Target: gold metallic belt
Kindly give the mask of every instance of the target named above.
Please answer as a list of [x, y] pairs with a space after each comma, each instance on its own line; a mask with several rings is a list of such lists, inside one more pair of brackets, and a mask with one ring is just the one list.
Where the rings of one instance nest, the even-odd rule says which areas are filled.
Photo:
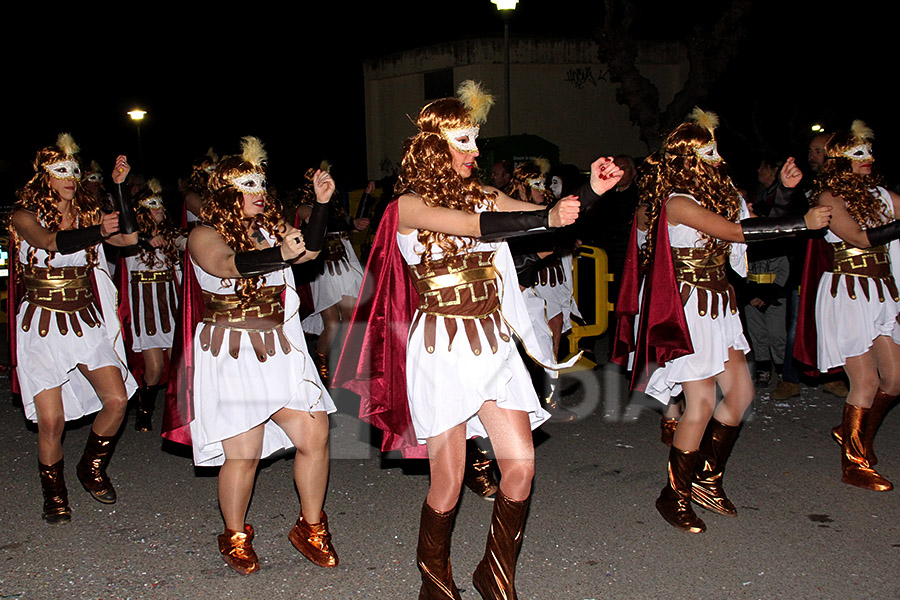
[[35, 313], [40, 309], [38, 324], [38, 332], [41, 337], [47, 336], [54, 314], [58, 330], [62, 335], [66, 335], [70, 328], [78, 336], [82, 336], [82, 322], [89, 327], [99, 326], [100, 322], [94, 302], [94, 297], [90, 278], [91, 270], [90, 266], [41, 268], [25, 265], [23, 276], [23, 283], [25, 287], [24, 300], [28, 302], [24, 313], [21, 327], [23, 331], [30, 331]]
[[851, 299], [856, 299], [856, 283], [858, 282], [864, 296], [869, 299], [869, 282], [871, 281], [875, 287], [879, 302], [885, 301], [884, 287], [895, 301], [900, 301], [900, 295], [891, 270], [890, 258], [887, 247], [883, 245], [865, 249], [856, 247], [844, 242], [830, 243], [833, 253], [833, 257], [831, 291], [832, 297], [836, 297], [842, 275], [844, 280], [847, 293]]
[[471, 349], [478, 356], [482, 350], [479, 326], [494, 353], [498, 350], [497, 336], [504, 341], [510, 340], [508, 332], [503, 331], [497, 284], [497, 272], [493, 265], [494, 251], [482, 251], [465, 253], [416, 265], [409, 265], [409, 270], [420, 299], [417, 315], [410, 333], [416, 329], [420, 320], [424, 320], [424, 340], [426, 351], [432, 354], [435, 350], [437, 317], [442, 317], [449, 338], [448, 351], [452, 345], [459, 327], [457, 319], [461, 320]]
[[[714, 320], [720, 313], [719, 308], [729, 307], [732, 314], [737, 313], [737, 301], [735, 291], [728, 281], [725, 266], [728, 251], [726, 247], [717, 246], [712, 249], [673, 247], [672, 251], [675, 274], [680, 287], [680, 295], [684, 306], [694, 289], [698, 296], [698, 315], [705, 316], [708, 311]], [[710, 305], [710, 294], [713, 298]]]
[[151, 271], [147, 270], [137, 270], [131, 272], [131, 281], [141, 283], [152, 283], [174, 281], [174, 269], [167, 269], [165, 270], [155, 270]]
[[237, 295], [220, 295], [203, 291], [205, 306], [199, 338], [201, 350], [211, 352], [213, 356], [218, 356], [224, 341], [226, 330], [229, 338], [228, 347], [229, 354], [236, 360], [239, 356], [242, 334], [247, 334], [257, 358], [261, 362], [276, 354], [276, 337], [283, 354], [291, 353], [291, 345], [283, 331], [284, 309], [281, 295], [286, 286], [266, 286], [260, 290], [260, 296], [248, 306], [243, 307]]
[[771, 284], [775, 282], [776, 278], [776, 273], [752, 273], [747, 275], [747, 279], [750, 281], [761, 284]]

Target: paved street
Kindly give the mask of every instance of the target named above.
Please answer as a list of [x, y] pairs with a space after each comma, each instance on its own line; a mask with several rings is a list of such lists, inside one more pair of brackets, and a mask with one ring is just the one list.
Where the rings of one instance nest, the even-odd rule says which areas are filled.
[[[654, 501], [665, 479], [666, 448], [659, 442], [658, 414], [629, 399], [624, 379], [615, 373], [594, 370], [570, 379], [566, 402], [584, 417], [574, 424], [549, 423], [536, 433], [537, 472], [533, 501], [517, 577], [520, 599], [679, 598], [900, 598], [900, 505], [897, 493], [871, 493], [840, 483], [839, 450], [826, 433], [838, 421], [843, 401], [806, 387], [801, 398], [779, 403], [760, 392], [728, 468], [727, 488], [740, 513], [736, 519], [699, 511], [709, 527], [705, 534], [691, 536], [669, 527], [655, 512]], [[217, 555], [216, 536], [223, 528], [217, 507], [215, 473], [192, 468], [189, 452], [162, 443], [157, 431], [142, 435], [132, 430], [132, 413], [109, 471], [119, 491], [119, 503], [101, 506], [78, 487], [73, 471], [89, 429], [89, 421], [71, 425], [66, 434], [65, 453], [73, 518], [70, 524], [49, 527], [42, 520], [34, 428], [27, 425], [4, 380], [0, 413], [0, 458], [4, 467], [0, 556], [0, 598], [317, 599], [416, 599], [419, 577], [414, 563], [418, 515], [429, 482], [422, 461], [386, 461], [366, 442], [370, 431], [353, 417], [353, 398], [339, 398], [340, 413], [332, 419], [332, 471], [326, 507], [341, 563], [335, 570], [323, 570], [302, 559], [286, 538], [300, 508], [292, 486], [290, 457], [267, 462], [261, 470], [248, 519], [257, 529], [255, 547], [262, 561], [262, 571], [246, 578], [234, 574]], [[468, 579], [482, 552], [492, 504], [464, 492], [451, 553], [455, 575], [464, 599], [479, 598]], [[881, 473], [900, 484], [900, 414], [889, 415], [877, 441]]]

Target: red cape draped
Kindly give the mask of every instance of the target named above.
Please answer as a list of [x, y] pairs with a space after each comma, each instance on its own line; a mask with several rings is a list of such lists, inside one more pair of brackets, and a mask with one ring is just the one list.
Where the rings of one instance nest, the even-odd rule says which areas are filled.
[[376, 234], [349, 330], [334, 377], [335, 386], [350, 390], [361, 397], [360, 418], [383, 431], [382, 451], [401, 450], [405, 458], [427, 458], [424, 444], [419, 446], [412, 426], [407, 395], [406, 360], [409, 327], [418, 302], [418, 295], [413, 285], [396, 240], [399, 215], [398, 204], [395, 198], [387, 207]]
[[[614, 344], [614, 360], [617, 364], [626, 365], [629, 351], [635, 352], [631, 385], [632, 390], [643, 391], [653, 371], [667, 362], [694, 352], [677, 284], [668, 233], [666, 212], [664, 203], [656, 223], [655, 242], [651, 264], [644, 280], [644, 289], [642, 301], [638, 312], [638, 296], [640, 288], [638, 273], [638, 250], [636, 242], [636, 222], [633, 227], [625, 264], [617, 311], [618, 334]], [[637, 335], [634, 340], [634, 319], [640, 317]]]
[[194, 273], [190, 258], [190, 253], [186, 249], [182, 271], [183, 278], [179, 316], [176, 320], [176, 333], [170, 355], [170, 364], [175, 366], [170, 372], [167, 390], [162, 429], [162, 437], [181, 444], [192, 445], [189, 425], [193, 418], [192, 404], [194, 363], [193, 356], [193, 339], [196, 326], [201, 319], [204, 306], [200, 286]]
[[[833, 261], [828, 243], [822, 237], [814, 237], [808, 240], [806, 255], [801, 281], [794, 349], [794, 360], [802, 364], [802, 371], [808, 376], [819, 376], [817, 353], [817, 329], [815, 312], [817, 291], [822, 274], [831, 269]], [[836, 367], [827, 372], [836, 373], [842, 371], [842, 367]]]

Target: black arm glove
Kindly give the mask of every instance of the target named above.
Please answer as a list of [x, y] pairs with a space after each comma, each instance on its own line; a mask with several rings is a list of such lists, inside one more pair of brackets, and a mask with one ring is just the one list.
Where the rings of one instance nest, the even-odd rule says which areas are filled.
[[127, 186], [124, 192], [121, 183], [114, 186], [115, 193], [113, 195], [115, 208], [119, 213], [119, 229], [118, 233], [125, 234], [130, 234], [138, 231], [138, 226], [134, 209]]
[[580, 209], [581, 213], [589, 209], [601, 199], [601, 196], [596, 194], [590, 184], [590, 182], [586, 182], [573, 194], [579, 197], [581, 205]]
[[778, 238], [794, 233], [807, 230], [806, 222], [803, 216], [790, 216], [788, 217], [757, 217], [744, 219], [740, 221], [745, 242], [754, 242]]
[[317, 252], [322, 249], [327, 229], [329, 217], [329, 203], [325, 203], [313, 202], [312, 211], [304, 231], [304, 236], [305, 246], [308, 251]]
[[865, 232], [870, 246], [879, 246], [900, 238], [900, 220], [895, 220], [887, 224], [873, 228], [866, 229]]
[[283, 259], [280, 245], [270, 248], [241, 252], [234, 254], [234, 261], [235, 267], [242, 277], [250, 277], [264, 274], [282, 269], [289, 263]]
[[56, 233], [56, 241], [57, 251], [62, 254], [71, 254], [97, 244], [104, 239], [102, 234], [100, 225], [94, 225], [94, 226], [69, 230], [61, 230]]
[[519, 236], [548, 231], [552, 229], [549, 225], [549, 208], [535, 211], [521, 211], [497, 212], [487, 211], [480, 213], [480, 228], [481, 232], [480, 239], [484, 241], [494, 241], [499, 239]]

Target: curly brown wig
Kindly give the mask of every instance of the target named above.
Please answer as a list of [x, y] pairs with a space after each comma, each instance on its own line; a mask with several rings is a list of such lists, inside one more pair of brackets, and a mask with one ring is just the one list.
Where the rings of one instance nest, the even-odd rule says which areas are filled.
[[878, 226], [893, 219], [875, 188], [883, 183], [883, 178], [876, 174], [863, 175], [852, 172], [852, 161], [843, 154], [854, 147], [867, 142], [868, 138], [862, 138], [850, 131], [839, 131], [832, 134], [825, 145], [826, 159], [823, 167], [813, 184], [813, 204], [818, 205], [820, 195], [826, 191], [844, 200], [848, 211], [852, 218], [863, 228]]
[[[219, 162], [209, 180], [208, 187], [209, 193], [201, 211], [201, 219], [204, 224], [215, 229], [235, 252], [250, 251], [256, 249], [250, 233], [257, 230], [263, 230], [274, 236], [278, 244], [282, 243], [284, 229], [280, 208], [275, 200], [266, 192], [264, 210], [250, 221], [243, 214], [243, 194], [230, 183], [234, 178], [252, 172], [266, 173], [265, 165], [255, 165], [236, 155], [226, 157]], [[264, 276], [260, 275], [237, 280], [234, 290], [245, 308], [258, 296], [258, 291]], [[223, 279], [223, 285], [227, 285], [227, 279]]]
[[[727, 173], [724, 160], [715, 165], [706, 162], [697, 155], [695, 150], [714, 141], [714, 136], [711, 130], [694, 122], [685, 122], [678, 126], [667, 136], [662, 149], [651, 158], [647, 159], [642, 167], [639, 188], [642, 202], [648, 206], [649, 229], [646, 242], [641, 251], [642, 269], [651, 261], [655, 240], [655, 230], [662, 205], [673, 194], [684, 194], [693, 196], [703, 207], [733, 222], [738, 218], [741, 205], [740, 196]], [[726, 242], [705, 235], [707, 248], [711, 249]]]
[[[43, 166], [62, 160], [77, 160], [77, 155], [66, 153], [60, 146], [48, 146], [38, 151], [33, 163], [35, 174], [25, 186], [17, 192], [17, 198], [12, 211], [24, 210], [35, 214], [39, 222], [50, 232], [59, 232], [62, 216], [56, 205], [62, 200], [50, 184], [51, 175], [45, 170]], [[69, 209], [76, 227], [87, 227], [99, 223], [100, 215], [98, 202], [85, 191], [80, 181], [76, 180], [76, 192]], [[11, 257], [18, 257], [20, 240], [10, 222], [11, 244]], [[97, 251], [95, 247], [86, 248], [88, 264], [93, 266], [98, 263]], [[37, 266], [35, 256], [36, 248], [30, 248], [28, 258], [30, 266]], [[54, 257], [55, 252], [48, 252], [47, 262]], [[46, 264], [40, 268], [47, 268]]]
[[[496, 193], [485, 192], [477, 175], [473, 172], [471, 177], [464, 179], [452, 168], [452, 157], [449, 144], [441, 134], [442, 130], [470, 127], [475, 125], [467, 107], [458, 98], [442, 98], [427, 105], [421, 110], [416, 123], [420, 131], [406, 142], [399, 177], [395, 190], [397, 196], [409, 193], [419, 195], [427, 206], [444, 207], [474, 213], [477, 206], [487, 206], [489, 210], [494, 210]], [[430, 261], [433, 244], [446, 256], [452, 256], [474, 246], [476, 240], [468, 239], [463, 248], [458, 247], [456, 236], [427, 230], [419, 230], [418, 241], [425, 247], [424, 261]]]
[[134, 200], [136, 207], [136, 217], [140, 233], [152, 238], [157, 235], [161, 236], [166, 241], [166, 245], [162, 248], [164, 257], [162, 263], [159, 259], [155, 248], [151, 251], [141, 246], [140, 259], [148, 266], [152, 268], [158, 265], [164, 268], [169, 268], [178, 264], [179, 260], [177, 250], [174, 245], [174, 240], [183, 235], [183, 231], [175, 226], [165, 208], [161, 208], [165, 217], [160, 223], [156, 223], [152, 215], [153, 210], [142, 205], [142, 200], [160, 194], [152, 189], [155, 180], [151, 180], [150, 185], [136, 194]]

